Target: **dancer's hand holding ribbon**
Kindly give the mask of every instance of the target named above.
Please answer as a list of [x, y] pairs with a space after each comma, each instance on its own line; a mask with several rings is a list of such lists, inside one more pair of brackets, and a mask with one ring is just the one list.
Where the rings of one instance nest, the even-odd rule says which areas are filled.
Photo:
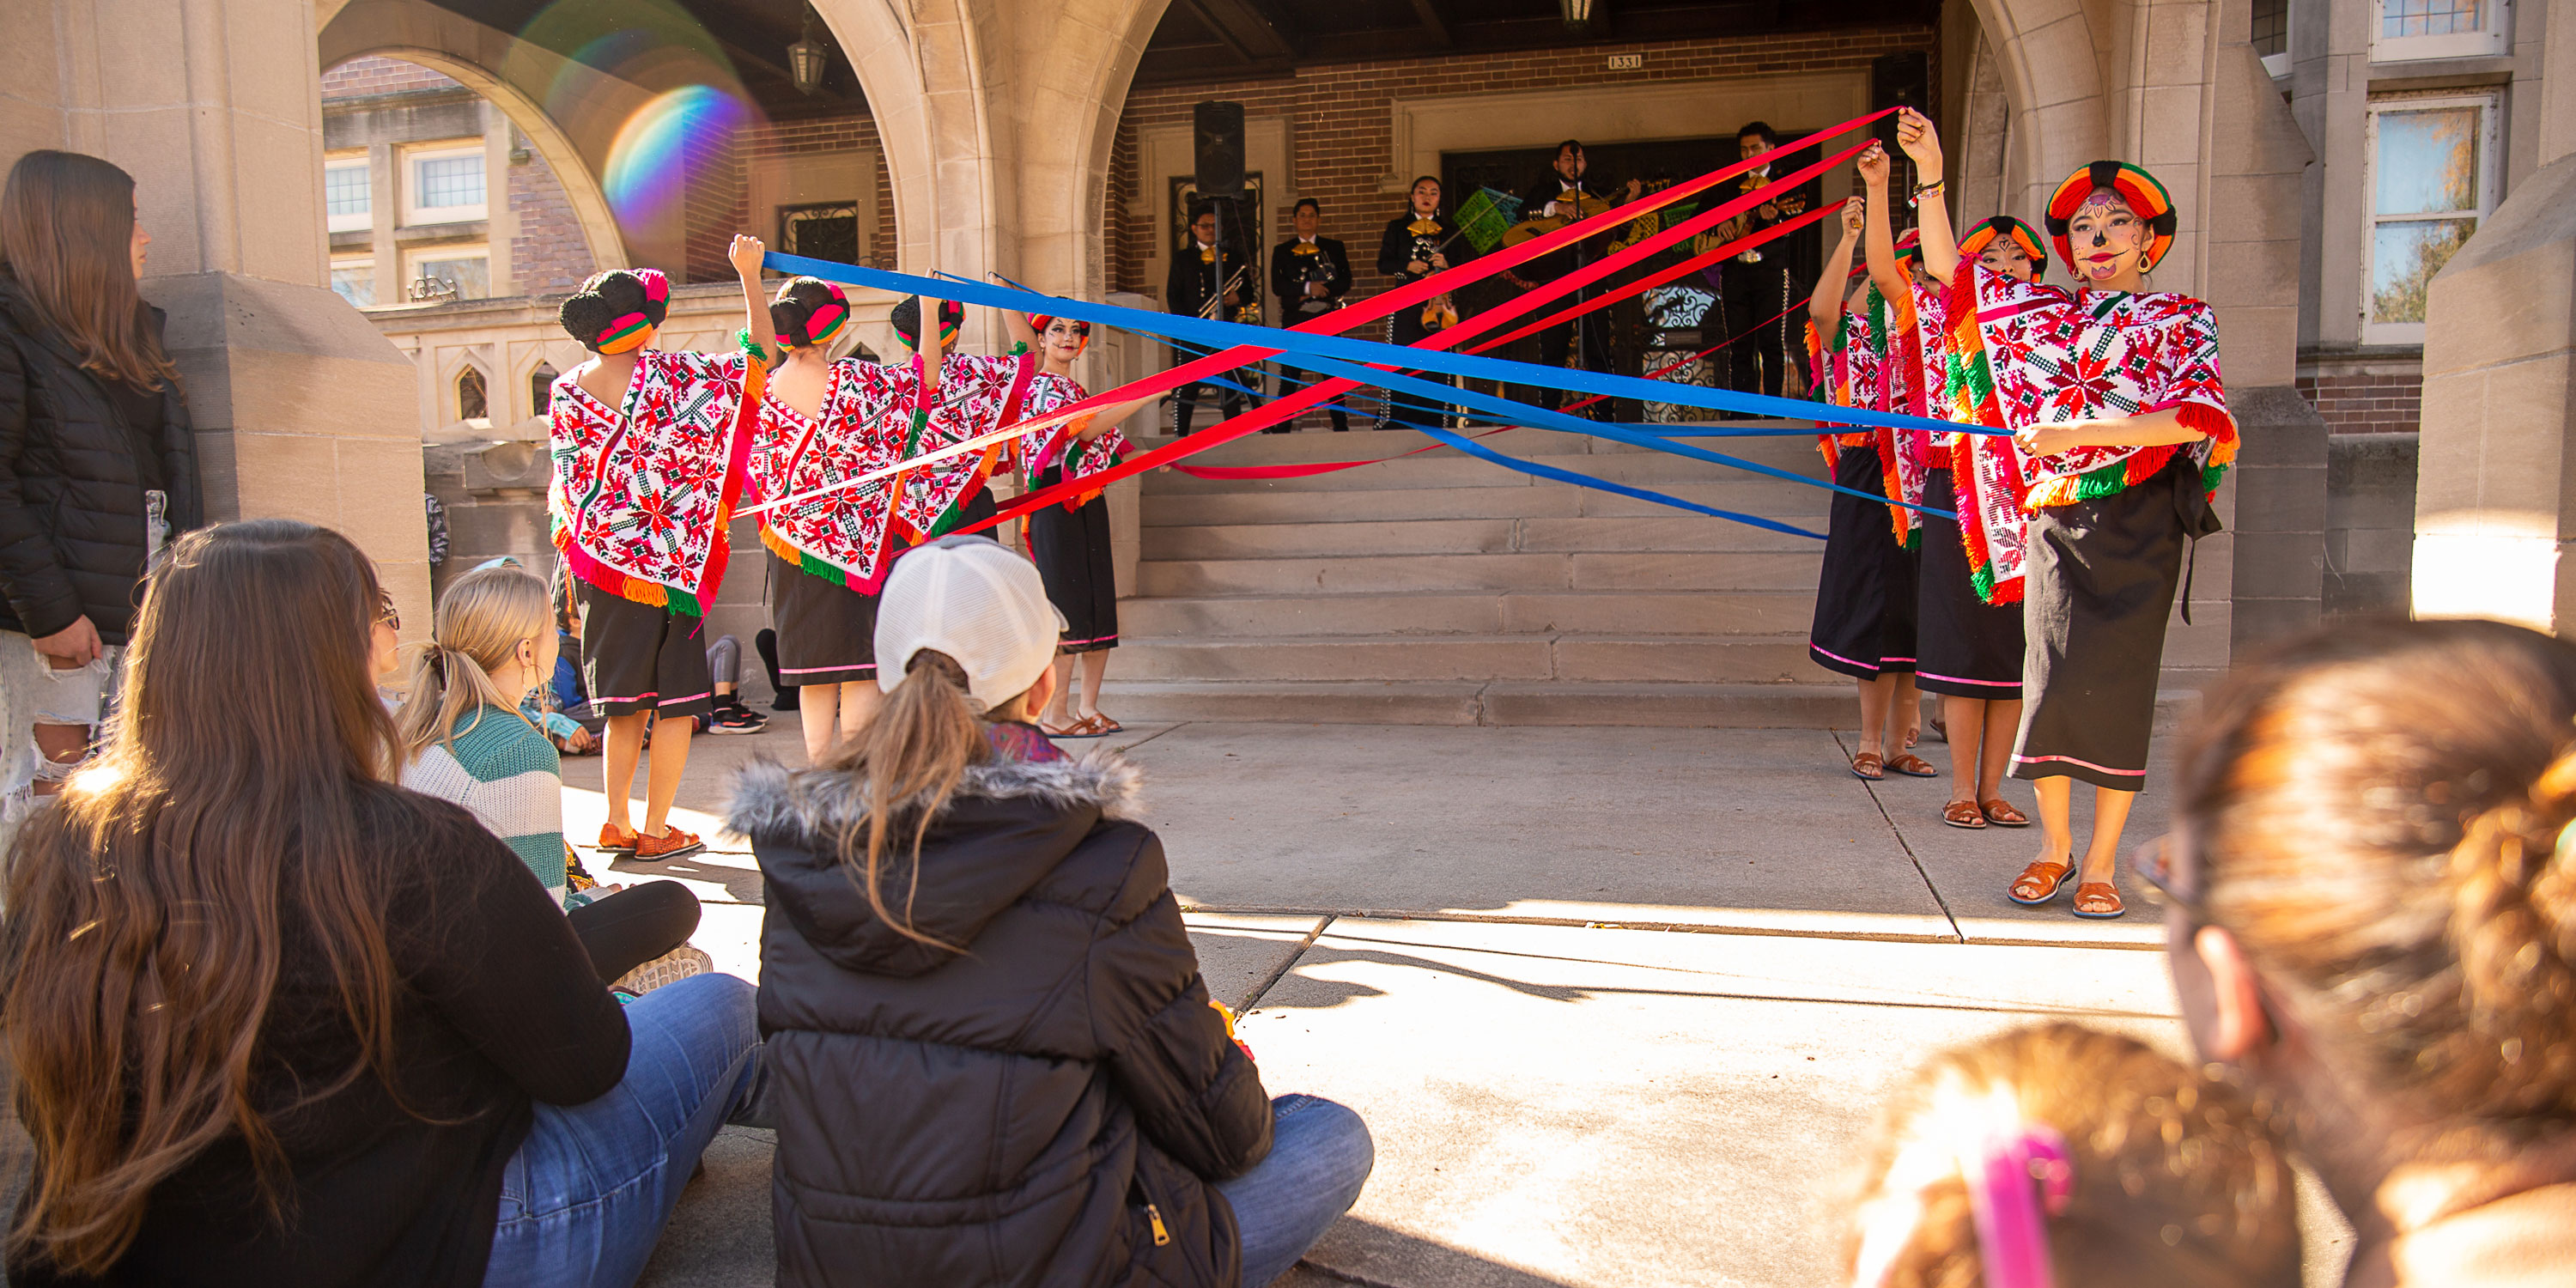
[[2028, 426], [2016, 431], [2014, 437], [2021, 450], [2027, 455], [2038, 457], [2054, 456], [2085, 445], [2085, 427], [2080, 424], [2053, 424]]

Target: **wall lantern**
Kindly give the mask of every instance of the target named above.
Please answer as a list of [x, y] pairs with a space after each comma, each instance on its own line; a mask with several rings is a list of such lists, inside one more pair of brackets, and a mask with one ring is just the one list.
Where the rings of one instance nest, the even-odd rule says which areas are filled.
[[[813, 28], [814, 14], [809, 5], [805, 10], [803, 32], [799, 40], [786, 49], [794, 85], [801, 93], [810, 96], [820, 92], [828, 62], [830, 47], [816, 38]], [[1567, 3], [1588, 2], [1588, 0], [1566, 0]]]
[[1597, 0], [1559, 0], [1559, 6], [1565, 25], [1572, 33], [1583, 33], [1591, 26]]

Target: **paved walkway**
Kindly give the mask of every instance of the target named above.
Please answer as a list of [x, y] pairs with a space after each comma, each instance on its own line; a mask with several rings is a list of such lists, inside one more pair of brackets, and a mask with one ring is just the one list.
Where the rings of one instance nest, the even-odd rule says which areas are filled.
[[[2009, 904], [2001, 891], [2037, 845], [2032, 832], [1952, 830], [1937, 820], [1947, 780], [1860, 783], [1845, 772], [1843, 743], [1828, 732], [1187, 724], [1134, 729], [1111, 740], [1145, 768], [1149, 818], [1162, 835], [1212, 990], [1247, 1010], [1243, 1030], [1271, 1087], [1336, 1097], [1367, 1116], [1380, 1158], [1368, 1192], [1289, 1282], [1407, 1287], [1837, 1284], [1843, 1174], [1887, 1084], [1933, 1049], [2048, 1016], [2080, 1017], [2181, 1051], [2155, 917], [2131, 887], [2132, 917], [2102, 924]], [[644, 1282], [664, 1288], [768, 1284], [767, 1139], [729, 1130], [686, 1200]], [[616, 871], [690, 880], [710, 903], [699, 941], [726, 968], [756, 977], [759, 879], [737, 838], [697, 857]], [[752, 755], [800, 756], [791, 722], [766, 735], [698, 740], [681, 824], [710, 834], [728, 769]], [[577, 838], [596, 833], [598, 761], [568, 763], [568, 821]], [[2330, 1210], [2315, 1207], [2313, 1285], [2334, 1282], [2343, 1235]], [[2151, 792], [2131, 822], [2134, 841], [2164, 826], [2165, 801]]]

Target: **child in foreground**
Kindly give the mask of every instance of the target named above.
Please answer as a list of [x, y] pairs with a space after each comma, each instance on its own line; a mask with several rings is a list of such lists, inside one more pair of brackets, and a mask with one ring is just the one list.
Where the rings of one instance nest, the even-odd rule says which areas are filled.
[[1229, 1288], [1276, 1279], [1355, 1201], [1374, 1160], [1367, 1126], [1344, 1106], [1298, 1094], [1272, 1099], [1202, 981], [1155, 833], [1134, 820], [1138, 771], [1115, 756], [1070, 761], [1030, 723], [1052, 695], [1061, 620], [1029, 561], [982, 537], [947, 536], [896, 561], [878, 603], [874, 649], [885, 700], [857, 736], [809, 771], [759, 764], [740, 777], [728, 827], [750, 838], [766, 884], [761, 1025], [781, 1057], [773, 1067], [780, 1125], [773, 1201], [780, 1285], [856, 1282], [947, 1285], [1072, 1284]]
[[2271, 1126], [2274, 1109], [2125, 1037], [2057, 1022], [2008, 1033], [1937, 1055], [1889, 1100], [1870, 1154], [1847, 1255], [1853, 1288], [2107, 1288], [2190, 1285], [2200, 1288], [2296, 1288], [2302, 1272], [2291, 1173]]
[[685, 943], [701, 917], [697, 898], [677, 881], [655, 881], [630, 889], [568, 890], [571, 857], [562, 830], [562, 785], [558, 751], [520, 708], [526, 692], [552, 674], [559, 646], [545, 582], [513, 565], [481, 567], [454, 580], [437, 605], [431, 639], [415, 662], [396, 724], [403, 750], [402, 783], [407, 788], [460, 805], [511, 848], [570, 917], [602, 980], [632, 994], [711, 968], [708, 957]]

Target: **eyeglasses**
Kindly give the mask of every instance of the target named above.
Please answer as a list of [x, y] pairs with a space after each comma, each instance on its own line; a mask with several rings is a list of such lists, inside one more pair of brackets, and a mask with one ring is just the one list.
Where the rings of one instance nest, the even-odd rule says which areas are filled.
[[401, 626], [399, 614], [392, 598], [388, 592], [380, 590], [378, 596], [378, 613], [375, 621], [399, 633]]
[[2196, 922], [2206, 922], [2201, 899], [2176, 888], [2181, 881], [2178, 866], [2180, 844], [2171, 832], [2150, 839], [2131, 852], [2131, 869], [2146, 883], [2145, 898], [2155, 906], [2180, 908]]

